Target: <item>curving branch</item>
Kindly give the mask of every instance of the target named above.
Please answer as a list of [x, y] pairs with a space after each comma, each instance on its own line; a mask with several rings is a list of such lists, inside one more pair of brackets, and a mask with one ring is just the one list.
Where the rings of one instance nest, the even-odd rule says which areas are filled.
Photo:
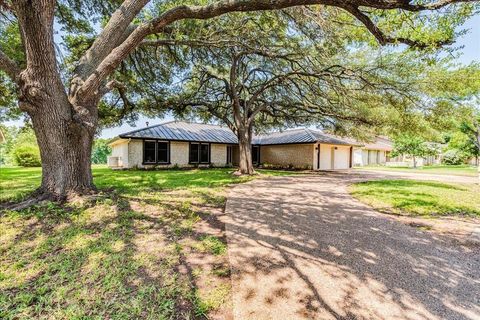
[[[329, 0], [224, 0], [203, 6], [191, 6], [183, 5], [168, 10], [155, 19], [138, 25], [121, 44], [115, 47], [95, 68], [82, 85], [79, 92], [84, 93], [95, 92], [101, 84], [129, 54], [139, 46], [148, 35], [161, 32], [164, 28], [177, 21], [188, 19], [208, 19], [232, 12], [262, 11], [283, 9], [289, 7], [319, 4], [343, 8], [349, 11], [362, 21], [377, 38], [381, 43], [402, 42], [414, 45], [421, 45], [407, 39], [386, 37], [358, 7], [366, 7], [385, 10], [394, 9], [400, 9], [408, 11], [415, 11], [436, 10], [451, 4], [463, 2], [474, 2], [478, 0], [440, 0], [425, 4], [414, 4], [404, 0], [361, 0], [353, 1]], [[134, 0], [126, 0], [123, 5]]]
[[125, 0], [120, 6], [112, 15], [104, 29], [102, 31], [96, 38], [91, 46], [81, 58], [75, 72], [77, 76], [84, 77], [88, 76], [114, 48], [122, 42], [135, 30], [135, 26], [131, 25], [133, 20], [149, 1], [150, 0]]
[[[381, 45], [400, 43], [406, 44], [412, 47], [423, 49], [428, 47], [428, 44], [423, 42], [410, 39], [402, 37], [390, 37], [384, 34], [372, 20], [363, 12], [357, 7], [348, 5], [342, 7], [360, 21], [377, 40]], [[439, 47], [444, 45], [451, 44], [451, 41], [444, 41], [436, 43]]]

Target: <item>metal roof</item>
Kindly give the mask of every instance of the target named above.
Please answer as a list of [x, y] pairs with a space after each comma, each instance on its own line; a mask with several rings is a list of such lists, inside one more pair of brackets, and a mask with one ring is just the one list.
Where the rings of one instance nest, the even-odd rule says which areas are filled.
[[288, 130], [281, 132], [276, 132], [268, 134], [258, 136], [254, 137], [252, 143], [262, 145], [290, 144], [309, 143], [323, 143], [339, 145], [355, 145], [353, 143], [322, 132], [318, 130], [303, 128], [300, 129]]
[[238, 143], [237, 137], [229, 128], [216, 125], [192, 123], [177, 121], [169, 122], [144, 128], [129, 132], [120, 135], [120, 138], [131, 138], [173, 140], [180, 141], [187, 141], [206, 142], [230, 144], [234, 144]]
[[[178, 121], [173, 121], [144, 128], [121, 134], [119, 138], [148, 139], [156, 139], [178, 141], [187, 141], [206, 142], [228, 144], [237, 144], [238, 140], [235, 134], [229, 128], [216, 125], [193, 123]], [[289, 130], [262, 135], [254, 136], [252, 140], [252, 144], [263, 145], [288, 144], [311, 143], [324, 143], [342, 145], [355, 145], [357, 144], [324, 133], [320, 131], [311, 129], [302, 128], [300, 129]]]

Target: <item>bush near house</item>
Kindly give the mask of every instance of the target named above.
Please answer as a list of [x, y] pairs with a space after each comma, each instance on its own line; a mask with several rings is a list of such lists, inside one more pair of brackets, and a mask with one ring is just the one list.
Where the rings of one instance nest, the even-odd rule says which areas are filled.
[[443, 155], [442, 159], [442, 163], [448, 165], [459, 165], [464, 164], [467, 160], [468, 156], [463, 152], [460, 150], [455, 149], [451, 149], [446, 151]]
[[37, 146], [29, 145], [21, 145], [19, 146], [15, 146], [12, 152], [15, 164], [19, 166], [28, 167], [41, 167], [41, 162], [39, 150]]

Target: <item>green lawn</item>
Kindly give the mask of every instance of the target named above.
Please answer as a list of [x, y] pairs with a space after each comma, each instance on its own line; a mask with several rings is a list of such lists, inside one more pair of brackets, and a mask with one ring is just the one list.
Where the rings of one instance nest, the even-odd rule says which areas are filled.
[[[226, 185], [243, 182], [254, 178], [238, 178], [231, 175], [232, 169], [142, 171], [116, 171], [100, 166], [93, 169], [95, 182], [101, 191], [96, 200], [80, 205], [60, 206], [50, 203], [19, 212], [4, 211], [0, 213], [0, 319], [31, 319], [35, 318], [66, 319], [173, 319], [204, 318], [208, 315], [229, 313], [230, 275], [222, 224], [218, 218], [224, 205]], [[41, 176], [40, 168], [0, 168], [0, 202], [18, 201], [39, 185]], [[263, 175], [288, 174], [284, 172], [261, 171]]]
[[356, 169], [363, 170], [383, 170], [388, 171], [411, 172], [417, 173], [436, 174], [452, 175], [469, 176], [477, 176], [478, 174], [477, 167], [473, 166], [465, 165], [434, 165], [430, 166], [426, 166], [419, 168], [414, 169], [412, 168], [400, 167], [374, 166], [356, 167]]
[[408, 215], [416, 215], [432, 217], [435, 216], [458, 215], [476, 216], [480, 218], [480, 186], [476, 185], [456, 184], [411, 180], [380, 180], [357, 183], [349, 187], [351, 194], [356, 198], [380, 211], [390, 213]]

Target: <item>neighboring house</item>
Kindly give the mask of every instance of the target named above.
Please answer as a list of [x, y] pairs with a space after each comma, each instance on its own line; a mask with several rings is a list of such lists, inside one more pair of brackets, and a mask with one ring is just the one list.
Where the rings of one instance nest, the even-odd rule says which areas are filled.
[[386, 165], [387, 163], [391, 161], [390, 154], [393, 149], [393, 143], [388, 139], [384, 137], [377, 137], [375, 141], [371, 143], [362, 143], [357, 141], [353, 141], [353, 142], [364, 146], [354, 148], [354, 166], [382, 165]]
[[[239, 153], [237, 136], [228, 128], [221, 126], [173, 121], [129, 132], [121, 135], [109, 144], [112, 148], [112, 154], [107, 161], [110, 168], [140, 168], [165, 167], [226, 166], [239, 164]], [[307, 169], [322, 170], [349, 169], [353, 163], [353, 149], [357, 144], [329, 135], [317, 130], [307, 129], [296, 129], [253, 137], [252, 145], [252, 157], [254, 164], [269, 164], [275, 166], [288, 166]]]

